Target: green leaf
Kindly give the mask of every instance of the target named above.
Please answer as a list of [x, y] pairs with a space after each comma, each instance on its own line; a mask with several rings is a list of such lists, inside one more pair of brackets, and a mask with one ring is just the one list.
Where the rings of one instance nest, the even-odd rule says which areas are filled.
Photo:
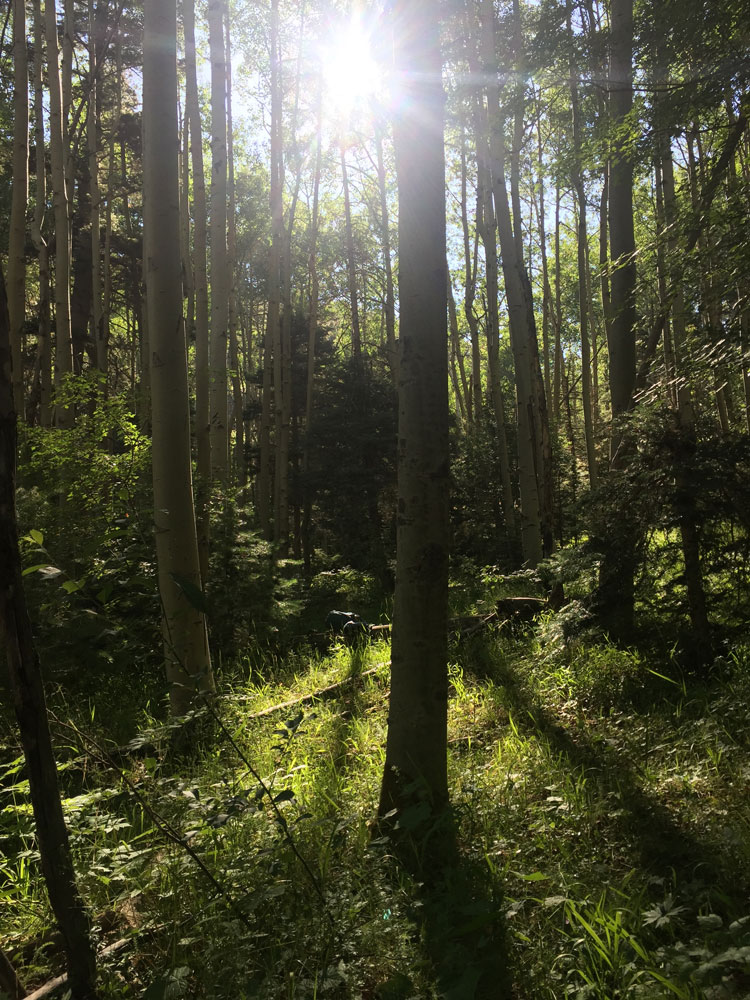
[[43, 533], [37, 529], [31, 529], [26, 537], [25, 535], [26, 540], [29, 540], [40, 546], [43, 544], [44, 538]]
[[22, 572], [22, 576], [26, 576], [44, 569], [47, 568], [47, 564], [38, 564], [25, 568]]
[[174, 573], [170, 573], [171, 578], [182, 592], [190, 605], [197, 610], [207, 615], [208, 609], [206, 599], [202, 590], [196, 584], [179, 574]]
[[516, 873], [519, 877], [525, 881], [530, 882], [536, 882], [546, 880], [550, 877], [545, 874], [538, 871], [528, 874]]

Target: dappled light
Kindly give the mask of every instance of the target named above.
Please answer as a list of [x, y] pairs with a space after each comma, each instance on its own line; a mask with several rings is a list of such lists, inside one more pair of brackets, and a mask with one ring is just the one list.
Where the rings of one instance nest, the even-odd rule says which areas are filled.
[[8, 0], [0, 23], [0, 581], [0, 1000], [54, 996], [91, 1000], [736, 1000], [750, 996], [750, 75], [746, 10], [730, 0], [267, 0]]

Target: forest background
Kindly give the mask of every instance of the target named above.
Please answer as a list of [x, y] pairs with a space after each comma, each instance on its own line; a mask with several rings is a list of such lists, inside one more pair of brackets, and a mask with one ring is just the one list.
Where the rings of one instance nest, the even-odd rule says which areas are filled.
[[[748, 848], [748, 450], [750, 427], [748, 6], [741, 2], [423, 2], [351, 9], [313, 3], [172, 5], [8, 0], [0, 44], [0, 159], [7, 311], [3, 310], [3, 622], [17, 709], [20, 664], [36, 660], [15, 599], [24, 592], [44, 672], [62, 804], [73, 847], [68, 880], [84, 951], [63, 931], [73, 996], [351, 996], [744, 996], [750, 965], [744, 878]], [[2, 749], [5, 993], [57, 970], [57, 947], [36, 861], [46, 868], [32, 766], [6, 713]], [[342, 605], [379, 627], [349, 646], [326, 633], [326, 614]], [[119, 932], [94, 993], [92, 928], [80, 898], [94, 914], [94, 941]], [[395, 584], [393, 688], [385, 711]], [[450, 837], [438, 817], [449, 796], [454, 808]], [[575, 865], [577, 837], [592, 855], [583, 872]], [[261, 940], [281, 918], [289, 931]]]

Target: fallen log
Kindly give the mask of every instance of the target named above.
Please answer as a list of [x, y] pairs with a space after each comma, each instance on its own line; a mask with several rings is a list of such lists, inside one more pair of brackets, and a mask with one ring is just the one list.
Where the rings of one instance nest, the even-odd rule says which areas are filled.
[[[344, 688], [354, 685], [362, 679], [376, 673], [385, 663], [385, 661], [363, 672], [352, 675], [330, 685], [318, 689], [303, 696], [274, 705], [260, 711], [245, 716], [246, 719], [257, 719], [290, 709], [310, 704], [316, 701], [325, 701], [333, 698]], [[248, 701], [253, 696], [248, 695], [244, 696], [235, 696], [233, 700], [238, 701]]]
[[[24, 1000], [41, 1000], [68, 983], [68, 974], [63, 974], [49, 981], [31, 993], [22, 995]], [[106, 958], [123, 950], [132, 942], [133, 938], [123, 938], [104, 948], [97, 955], [97, 962], [103, 958]]]

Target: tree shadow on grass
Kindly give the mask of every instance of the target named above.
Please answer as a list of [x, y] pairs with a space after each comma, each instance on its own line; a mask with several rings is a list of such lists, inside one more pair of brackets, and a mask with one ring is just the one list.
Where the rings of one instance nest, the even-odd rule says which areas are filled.
[[[418, 932], [425, 977], [434, 982], [435, 996], [449, 1000], [505, 1000], [513, 995], [506, 941], [503, 900], [495, 885], [488, 882], [486, 869], [461, 853], [456, 837], [455, 821], [449, 809], [437, 816], [430, 812], [425, 801], [416, 795], [413, 802], [400, 812], [395, 828], [381, 827], [377, 845], [382, 844], [392, 853], [401, 870], [412, 882], [414, 889], [411, 917]], [[379, 1000], [405, 1000], [414, 996], [413, 984], [408, 976], [401, 974], [381, 985], [376, 994]]]
[[625, 841], [634, 844], [643, 870], [653, 875], [688, 882], [697, 879], [711, 890], [711, 901], [718, 908], [745, 913], [750, 884], [747, 872], [729, 871], [728, 861], [708, 838], [702, 838], [684, 826], [656, 796], [643, 787], [634, 768], [616, 748], [603, 741], [593, 741], [578, 730], [573, 734], [557, 721], [548, 710], [534, 701], [511, 667], [506, 663], [500, 676], [516, 727], [544, 740], [570, 769], [594, 780], [602, 796], [615, 795], [622, 807], [608, 817]]

